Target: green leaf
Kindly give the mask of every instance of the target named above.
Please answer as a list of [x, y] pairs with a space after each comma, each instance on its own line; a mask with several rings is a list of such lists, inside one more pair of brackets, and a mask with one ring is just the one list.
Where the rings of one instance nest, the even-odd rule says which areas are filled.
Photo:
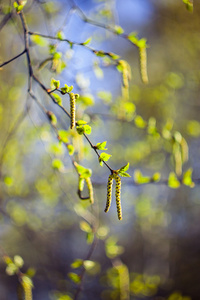
[[91, 275], [93, 275], [97, 274], [100, 270], [100, 264], [96, 262], [90, 260], [86, 260], [83, 262], [83, 266], [87, 272]]
[[91, 133], [91, 126], [87, 125], [82, 126], [84, 127], [84, 131], [86, 135], [87, 134], [90, 135]]
[[71, 264], [71, 268], [75, 269], [80, 268], [83, 264], [83, 260], [81, 259], [77, 259]]
[[6, 270], [6, 274], [10, 276], [14, 275], [16, 272], [17, 274], [18, 268], [14, 263], [11, 263], [7, 265]]
[[137, 33], [135, 32], [130, 33], [127, 38], [127, 39], [137, 46], [139, 41], [138, 36], [137, 38]]
[[148, 125], [146, 123], [140, 115], [137, 115], [134, 120], [136, 127], [140, 128], [144, 128]]
[[17, 255], [15, 255], [13, 260], [14, 260], [15, 265], [19, 268], [20, 268], [24, 265], [24, 261], [21, 256]]
[[78, 125], [80, 126], [76, 126], [77, 131], [80, 135], [85, 134], [86, 134], [90, 135], [91, 133], [91, 126], [87, 125]]
[[55, 80], [53, 77], [51, 80], [51, 85], [50, 83], [51, 89], [58, 89], [60, 86], [60, 81], [59, 80]]
[[101, 143], [97, 143], [95, 147], [97, 148], [95, 149], [102, 150], [107, 150], [107, 148], [105, 148], [105, 147], [107, 143], [107, 141], [105, 141]]
[[67, 147], [68, 151], [70, 156], [74, 154], [74, 150], [75, 150], [73, 145], [72, 144], [68, 144]]
[[193, 12], [193, 0], [182, 0], [184, 4], [185, 3], [186, 4], [186, 8], [189, 12]]
[[76, 166], [77, 171], [82, 178], [86, 178], [91, 177], [92, 173], [92, 170], [84, 167], [80, 165], [76, 162], [74, 162], [75, 168]]
[[106, 54], [114, 60], [118, 60], [120, 57], [120, 56], [114, 53], [110, 52]]
[[81, 44], [83, 45], [87, 45], [91, 42], [92, 38], [93, 37], [89, 37], [86, 41]]
[[69, 93], [73, 90], [73, 86], [68, 86], [66, 83], [65, 86], [61, 88], [62, 95], [63, 94]]
[[16, 1], [13, 3], [14, 8], [15, 8], [17, 13], [19, 13], [24, 7], [27, 2], [27, 0], [21, 0], [19, 5]]
[[170, 188], [174, 188], [175, 189], [179, 187], [180, 185], [180, 183], [178, 179], [177, 178], [176, 174], [174, 172], [170, 172], [168, 179], [168, 185]]
[[83, 120], [79, 120], [76, 122], [79, 127], [79, 125], [83, 125], [87, 124], [87, 122]]
[[64, 35], [63, 30], [62, 32], [61, 30], [57, 32], [56, 37], [61, 40], [63, 40], [65, 38]]
[[124, 172], [128, 170], [129, 168], [129, 163], [126, 164], [126, 165], [119, 169], [119, 172]]
[[68, 138], [69, 134], [68, 131], [64, 130], [59, 130], [58, 132], [59, 136], [59, 140], [63, 142], [64, 143], [68, 143]]
[[83, 126], [76, 126], [76, 129], [79, 135], [83, 135], [85, 133], [84, 128]]
[[48, 45], [46, 44], [48, 44], [46, 39], [36, 34], [32, 35], [31, 35], [30, 39], [32, 39], [30, 40], [39, 46], [44, 47]]
[[62, 106], [62, 99], [58, 94], [54, 93], [52, 93], [52, 97], [53, 96], [55, 101], [56, 101], [58, 105]]
[[148, 183], [151, 181], [151, 178], [146, 176], [143, 176], [141, 171], [139, 170], [135, 170], [134, 173], [134, 179], [135, 183], [139, 184], [143, 184]]
[[49, 112], [48, 110], [47, 115], [52, 125], [56, 125], [57, 123], [57, 119], [55, 115], [50, 111]]
[[89, 270], [95, 267], [96, 263], [93, 261], [89, 260], [85, 260], [83, 263], [84, 268], [87, 270]]
[[104, 152], [103, 151], [100, 155], [99, 160], [100, 165], [103, 166], [103, 161], [108, 161], [109, 159], [112, 155], [110, 155]]
[[157, 173], [154, 173], [151, 179], [152, 182], [156, 182], [160, 181], [161, 175], [159, 172], [155, 172]]
[[131, 177], [129, 174], [124, 171], [127, 171], [129, 168], [129, 163], [127, 163], [127, 164], [118, 170], [118, 174], [123, 177]]
[[119, 175], [122, 177], [132, 177], [126, 172], [119, 172]]
[[123, 33], [124, 33], [124, 31], [122, 27], [118, 25], [115, 25], [114, 27], [115, 33], [119, 35]]
[[55, 44], [50, 44], [49, 47], [49, 54], [54, 55], [56, 51], [57, 47]]
[[192, 182], [192, 177], [193, 169], [191, 168], [189, 168], [183, 175], [182, 183], [187, 186], [191, 187], [192, 189], [195, 185], [193, 181]]
[[60, 171], [64, 169], [64, 167], [63, 162], [59, 159], [54, 159], [52, 163], [52, 167], [55, 169], [59, 170]]
[[93, 53], [97, 56], [101, 57], [105, 57], [106, 55], [106, 53], [105, 52], [100, 50], [101, 51], [98, 51], [94, 50]]
[[75, 273], [71, 272], [69, 273], [68, 274], [69, 278], [75, 283], [77, 284], [80, 283], [81, 279], [80, 281], [80, 276]]
[[87, 239], [86, 239], [88, 244], [92, 244], [94, 240], [94, 233], [93, 232], [89, 232], [88, 234], [87, 232]]
[[91, 227], [87, 222], [83, 221], [81, 221], [80, 224], [80, 229], [85, 232], [90, 233], [92, 232], [92, 228]]

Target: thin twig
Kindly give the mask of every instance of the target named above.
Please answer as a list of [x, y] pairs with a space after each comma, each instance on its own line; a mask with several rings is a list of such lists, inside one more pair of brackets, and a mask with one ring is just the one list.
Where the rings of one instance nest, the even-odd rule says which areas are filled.
[[9, 60], [5, 62], [0, 65], [0, 68], [3, 67], [3, 66], [8, 64], [16, 59], [21, 56], [27, 51], [25, 50], [24, 49], [21, 53]]

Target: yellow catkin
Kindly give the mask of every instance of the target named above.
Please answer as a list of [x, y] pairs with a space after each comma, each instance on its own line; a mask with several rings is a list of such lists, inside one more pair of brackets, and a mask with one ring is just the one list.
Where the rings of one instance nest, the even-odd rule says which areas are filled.
[[86, 177], [88, 178], [85, 178], [85, 180], [88, 190], [89, 194], [89, 198], [92, 205], [94, 203], [94, 199], [93, 188], [92, 183], [90, 177]]
[[140, 62], [140, 68], [141, 76], [143, 83], [148, 83], [147, 67], [147, 56], [146, 49], [145, 47], [141, 47], [139, 48]]
[[69, 94], [70, 98], [70, 110], [71, 120], [71, 124], [70, 128], [73, 129], [75, 126], [75, 112], [76, 108], [75, 95], [74, 93], [71, 93]]
[[121, 200], [121, 178], [117, 175], [113, 178], [115, 178], [116, 184], [115, 197], [116, 195], [116, 202], [118, 217], [119, 220], [122, 220], [122, 215]]
[[32, 288], [31, 284], [22, 281], [22, 285], [24, 292], [24, 299], [27, 300], [32, 300]]
[[106, 207], [104, 211], [107, 212], [108, 212], [111, 204], [112, 191], [113, 179], [113, 175], [111, 175], [108, 177], [107, 190], [107, 198]]

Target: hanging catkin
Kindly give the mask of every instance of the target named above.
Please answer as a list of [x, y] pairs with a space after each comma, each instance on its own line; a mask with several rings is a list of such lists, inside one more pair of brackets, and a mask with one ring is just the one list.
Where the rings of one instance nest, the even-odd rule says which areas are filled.
[[113, 175], [111, 175], [108, 177], [107, 190], [107, 198], [106, 207], [104, 211], [107, 212], [108, 212], [111, 204], [112, 191], [113, 179]]

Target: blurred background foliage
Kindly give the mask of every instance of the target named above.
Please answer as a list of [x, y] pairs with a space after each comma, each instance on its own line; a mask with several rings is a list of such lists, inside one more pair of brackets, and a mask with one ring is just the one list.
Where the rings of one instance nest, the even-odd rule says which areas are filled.
[[[93, 172], [91, 177], [94, 189], [94, 204], [80, 200], [77, 194], [78, 178], [65, 147], [59, 143], [45, 115], [27, 94], [28, 72], [24, 55], [4, 67], [0, 71], [1, 92], [0, 113], [0, 215], [1, 255], [0, 292], [2, 300], [17, 299], [18, 280], [16, 276], [8, 276], [16, 273], [19, 267], [26, 276], [34, 281], [33, 299], [69, 300], [74, 299], [137, 299], [180, 300], [199, 299], [200, 289], [199, 282], [200, 250], [199, 233], [200, 201], [199, 197], [200, 133], [199, 108], [200, 76], [200, 3], [196, 0], [193, 13], [189, 12], [183, 0], [170, 1], [142, 0], [77, 1], [75, 7], [73, 1], [44, 1], [34, 0], [27, 3], [23, 9], [30, 31], [67, 38], [73, 42], [82, 43], [91, 37], [90, 45], [93, 49], [116, 53], [131, 66], [132, 76], [128, 93], [122, 82], [123, 75], [109, 56], [97, 55], [83, 46], [42, 38], [36, 35], [30, 35], [30, 50], [34, 72], [49, 89], [52, 76], [63, 84], [74, 85], [74, 92], [80, 94], [77, 104], [77, 119], [85, 119], [93, 129], [90, 137], [94, 144], [107, 141], [108, 153], [112, 155], [109, 162], [113, 169], [119, 169], [129, 161], [131, 178], [122, 178], [122, 199], [123, 221], [118, 221], [114, 202], [109, 213], [105, 215], [106, 189], [109, 170], [99, 166], [97, 157], [85, 139], [75, 131], [68, 131], [67, 139], [74, 148], [73, 158]], [[23, 51], [23, 32], [19, 17], [13, 10], [13, 1], [2, 0], [0, 8], [1, 64]], [[141, 82], [138, 49], [125, 39], [101, 27], [92, 25], [89, 19], [114, 28], [116, 24], [122, 27], [125, 33], [137, 32], [139, 37], [147, 38], [147, 49], [149, 84]], [[58, 120], [58, 129], [68, 130], [70, 121], [51, 101], [35, 82], [32, 89], [46, 108], [54, 112]], [[66, 95], [62, 96], [63, 106], [69, 109]], [[88, 22], [82, 21], [82, 11], [88, 17]], [[5, 259], [8, 255], [14, 260]], [[21, 263], [20, 256], [26, 264]]]

